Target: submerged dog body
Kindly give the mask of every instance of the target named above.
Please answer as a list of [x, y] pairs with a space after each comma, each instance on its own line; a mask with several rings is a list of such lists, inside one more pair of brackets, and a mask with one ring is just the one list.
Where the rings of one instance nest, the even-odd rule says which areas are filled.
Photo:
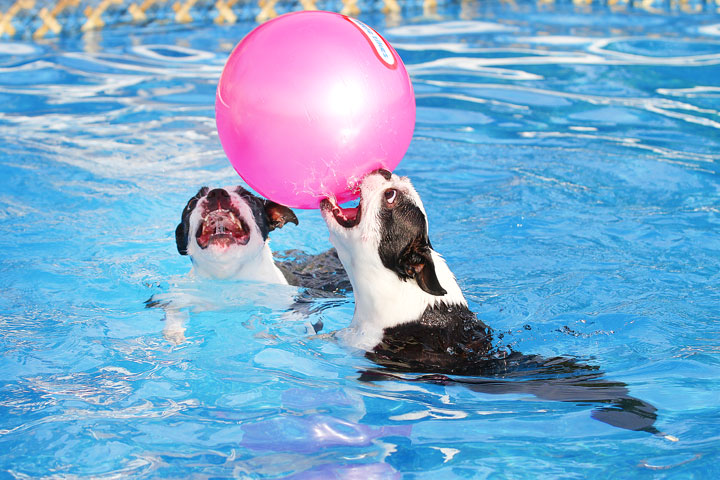
[[145, 302], [146, 308], [162, 307], [165, 312], [164, 337], [177, 345], [185, 341], [185, 327], [190, 311], [214, 310], [221, 307], [224, 301], [212, 293], [226, 290], [221, 288], [208, 290], [201, 287], [204, 282], [196, 283], [196, 279], [207, 279], [241, 281], [251, 281], [288, 285], [287, 280], [275, 263], [268, 242], [268, 233], [288, 222], [298, 223], [296, 216], [289, 208], [255, 196], [241, 186], [210, 189], [204, 185], [185, 205], [175, 232], [176, 245], [179, 253], [190, 257], [193, 266], [190, 274], [182, 280], [182, 286], [154, 295]]
[[[594, 417], [606, 423], [623, 428], [658, 433], [653, 425], [656, 418], [654, 406], [630, 396], [625, 384], [605, 380], [599, 368], [562, 357], [546, 358], [536, 355], [526, 355], [493, 345], [493, 331], [471, 312], [458, 284], [444, 259], [432, 248], [428, 235], [428, 222], [421, 199], [408, 179], [381, 170], [366, 176], [360, 186], [360, 204], [354, 208], [342, 208], [329, 199], [322, 201], [322, 215], [329, 228], [330, 238], [350, 278], [356, 302], [353, 318], [349, 327], [339, 332], [338, 336], [350, 345], [365, 350], [367, 357], [383, 368], [362, 373], [362, 380], [403, 380], [463, 384], [474, 390], [486, 393], [527, 393], [546, 399], [580, 403], [589, 402], [601, 405], [592, 412]], [[398, 372], [425, 374], [419, 377], [402, 377]], [[446, 374], [465, 376], [459, 379], [447, 377]]]

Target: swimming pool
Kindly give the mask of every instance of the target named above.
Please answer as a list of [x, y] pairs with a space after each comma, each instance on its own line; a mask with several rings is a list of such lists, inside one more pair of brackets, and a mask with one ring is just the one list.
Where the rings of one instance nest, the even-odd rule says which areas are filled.
[[[347, 326], [353, 311], [352, 297], [315, 300], [309, 319], [287, 320], [287, 303], [298, 291], [289, 287], [184, 280], [190, 264], [176, 253], [173, 232], [185, 202], [202, 185], [235, 184], [239, 180], [222, 153], [213, 118], [215, 86], [227, 54], [254, 24], [125, 26], [38, 41], [4, 40], [0, 45], [0, 179], [0, 313], [0, 478], [718, 478], [720, 355], [718, 346], [720, 299], [720, 17], [710, 14], [658, 14], [597, 8], [593, 14], [558, 4], [553, 12], [520, 2], [517, 7], [463, 2], [430, 22], [414, 13], [395, 19], [379, 14], [360, 16], [395, 45], [413, 78], [418, 108], [415, 137], [397, 172], [410, 176], [425, 202], [433, 245], [448, 260], [474, 311], [516, 349], [530, 354], [573, 356], [600, 366], [608, 378], [626, 383], [632, 395], [658, 407], [656, 426], [665, 436], [615, 428], [591, 418], [592, 406], [519, 395], [492, 395], [457, 386], [404, 382], [360, 382], [357, 374], [371, 362], [331, 340], [308, 338], [304, 322], [322, 320], [328, 332]], [[174, 346], [163, 338], [163, 312], [143, 307], [148, 296], [181, 288], [215, 301], [217, 309], [191, 312], [184, 345]], [[317, 211], [297, 211], [300, 223], [272, 233], [272, 248], [319, 253], [329, 247], [326, 228]]]

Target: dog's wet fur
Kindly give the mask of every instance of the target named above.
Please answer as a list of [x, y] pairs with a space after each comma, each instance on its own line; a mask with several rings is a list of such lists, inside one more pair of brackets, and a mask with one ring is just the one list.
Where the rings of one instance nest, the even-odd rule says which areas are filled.
[[443, 258], [433, 250], [428, 234], [427, 216], [420, 198], [409, 179], [381, 170], [367, 175], [360, 184], [360, 204], [353, 208], [342, 208], [331, 199], [322, 201], [322, 214], [329, 228], [330, 238], [349, 277], [355, 296], [356, 305], [351, 325], [338, 333], [338, 337], [351, 345], [366, 351], [366, 356], [380, 367], [362, 373], [361, 379], [366, 381], [399, 380], [464, 385], [476, 391], [487, 393], [526, 393], [545, 399], [596, 405], [592, 417], [607, 423], [625, 429], [659, 433], [655, 427], [656, 407], [631, 396], [625, 384], [605, 379], [599, 368], [570, 358], [526, 355], [495, 344], [494, 331], [472, 313], [454, 277]]
[[[289, 223], [299, 224], [298, 219], [290, 208], [254, 195], [242, 186], [215, 188], [203, 186], [187, 202], [182, 211], [180, 221], [175, 230], [177, 252], [191, 258], [192, 268], [186, 279], [191, 281], [200, 280], [202, 284], [207, 280], [249, 281], [300, 287], [296, 295], [288, 298], [287, 306], [294, 318], [309, 318], [324, 306], [314, 301], [319, 298], [343, 298], [352, 287], [334, 249], [315, 255], [311, 255], [295, 250], [279, 252], [277, 261], [269, 245], [269, 234]], [[185, 342], [184, 333], [189, 311], [223, 308], [215, 299], [206, 298], [200, 291], [191, 293], [175, 290], [154, 295], [145, 302], [146, 308], [163, 308], [165, 312], [164, 336], [174, 344]], [[308, 331], [317, 332], [322, 328], [322, 321], [312, 325], [308, 324]]]

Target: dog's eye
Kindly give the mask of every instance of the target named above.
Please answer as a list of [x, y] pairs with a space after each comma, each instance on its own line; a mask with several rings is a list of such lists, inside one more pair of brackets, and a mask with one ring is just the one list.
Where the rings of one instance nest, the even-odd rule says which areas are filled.
[[396, 189], [389, 189], [384, 192], [384, 194], [385, 200], [388, 205], [393, 205], [397, 199], [397, 195], [398, 193]]

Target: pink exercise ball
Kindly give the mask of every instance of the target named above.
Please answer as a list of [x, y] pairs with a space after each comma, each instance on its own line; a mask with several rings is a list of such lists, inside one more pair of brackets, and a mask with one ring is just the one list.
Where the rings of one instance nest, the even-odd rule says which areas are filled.
[[415, 101], [411, 82], [399, 55], [378, 33], [358, 20], [332, 12], [308, 11], [282, 15], [255, 28], [236, 46], [227, 61], [219, 81], [216, 97], [216, 123], [223, 148], [236, 171], [258, 193], [278, 203], [297, 208], [318, 208], [322, 198], [334, 196], [340, 204], [357, 197], [356, 185], [364, 175], [378, 168], [393, 170], [404, 156], [412, 137], [415, 121]]

